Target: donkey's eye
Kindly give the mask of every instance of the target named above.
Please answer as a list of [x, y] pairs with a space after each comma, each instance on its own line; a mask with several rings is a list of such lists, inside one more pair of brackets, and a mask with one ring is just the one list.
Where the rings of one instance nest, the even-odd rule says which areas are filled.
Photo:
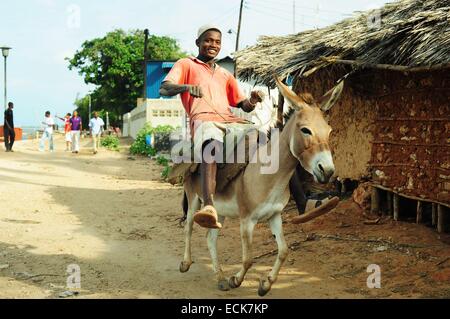
[[303, 133], [306, 135], [312, 135], [312, 132], [307, 128], [302, 128], [301, 131]]

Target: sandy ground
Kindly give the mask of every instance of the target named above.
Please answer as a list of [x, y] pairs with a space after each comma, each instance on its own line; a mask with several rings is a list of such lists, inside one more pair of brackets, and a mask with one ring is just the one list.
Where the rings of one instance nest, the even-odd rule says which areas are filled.
[[[0, 298], [58, 298], [60, 293], [66, 291], [67, 267], [72, 264], [80, 265], [81, 273], [81, 289], [75, 298], [255, 298], [259, 278], [267, 274], [274, 262], [275, 244], [266, 225], [258, 225], [254, 236], [254, 249], [255, 263], [242, 287], [228, 292], [217, 291], [205, 238], [205, 230], [195, 226], [193, 257], [195, 262], [188, 273], [182, 274], [178, 271], [184, 248], [184, 235], [176, 220], [181, 214], [180, 205], [182, 190], [160, 181], [161, 167], [146, 158], [129, 158], [126, 147], [120, 152], [102, 151], [97, 156], [91, 155], [88, 140], [82, 140], [83, 150], [78, 156], [65, 152], [62, 141], [58, 140], [56, 153], [41, 153], [37, 151], [37, 141], [17, 142], [14, 153], [0, 152]], [[305, 225], [294, 225], [289, 223], [295, 212], [286, 213], [284, 227], [290, 250], [288, 260], [281, 271], [279, 280], [266, 298], [393, 298], [450, 297], [450, 249], [448, 235], [439, 235], [432, 229], [409, 222], [396, 222], [385, 220], [377, 225], [364, 225], [366, 218], [353, 202], [343, 201], [336, 210]], [[225, 272], [231, 275], [239, 269], [241, 256], [238, 221], [227, 221], [219, 239], [219, 253]], [[367, 266], [376, 263], [381, 267], [381, 289], [367, 288]]]

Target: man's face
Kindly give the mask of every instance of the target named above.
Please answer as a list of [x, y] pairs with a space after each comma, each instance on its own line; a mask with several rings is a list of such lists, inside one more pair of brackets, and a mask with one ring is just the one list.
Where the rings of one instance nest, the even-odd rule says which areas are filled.
[[98, 113], [96, 112], [94, 112], [94, 118], [97, 118], [98, 117]]
[[202, 35], [196, 42], [196, 43], [199, 48], [199, 54], [210, 59], [213, 59], [217, 57], [221, 49], [221, 40], [222, 36], [220, 32], [213, 30], [209, 30]]
[[77, 117], [78, 115], [79, 114], [75, 111], [73, 114], [74, 117]]
[[9, 104], [9, 108], [12, 110], [14, 108], [14, 104], [10, 103], [12, 104]]

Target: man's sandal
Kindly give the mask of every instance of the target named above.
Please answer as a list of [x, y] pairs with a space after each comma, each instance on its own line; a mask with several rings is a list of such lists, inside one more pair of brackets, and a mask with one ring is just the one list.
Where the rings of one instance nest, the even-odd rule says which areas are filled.
[[221, 223], [218, 222], [218, 217], [217, 212], [213, 206], [208, 205], [203, 208], [203, 209], [199, 211], [194, 214], [194, 221], [202, 227], [206, 228], [215, 229], [221, 229], [222, 227]]

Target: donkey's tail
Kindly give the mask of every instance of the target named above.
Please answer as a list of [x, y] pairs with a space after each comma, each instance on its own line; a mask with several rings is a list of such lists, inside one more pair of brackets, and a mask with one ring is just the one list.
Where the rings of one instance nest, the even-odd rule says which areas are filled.
[[182, 226], [183, 226], [183, 223], [187, 220], [188, 208], [188, 201], [187, 196], [185, 191], [183, 194], [182, 207], [183, 211], [183, 215], [179, 220], [179, 225]]

